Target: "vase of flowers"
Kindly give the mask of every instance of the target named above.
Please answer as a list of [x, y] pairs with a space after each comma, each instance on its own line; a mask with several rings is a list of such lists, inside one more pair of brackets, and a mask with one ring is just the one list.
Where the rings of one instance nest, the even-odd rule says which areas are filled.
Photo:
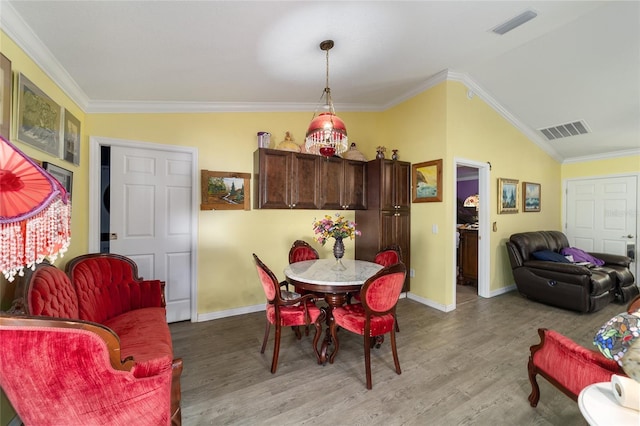
[[313, 227], [315, 235], [313, 238], [323, 246], [330, 237], [335, 239], [333, 250], [336, 261], [336, 267], [344, 269], [340, 259], [344, 256], [344, 244], [343, 239], [348, 238], [353, 239], [356, 235], [361, 235], [360, 231], [356, 230], [356, 223], [345, 219], [340, 213], [336, 213], [333, 217], [329, 215], [325, 215], [321, 220], [314, 220]]

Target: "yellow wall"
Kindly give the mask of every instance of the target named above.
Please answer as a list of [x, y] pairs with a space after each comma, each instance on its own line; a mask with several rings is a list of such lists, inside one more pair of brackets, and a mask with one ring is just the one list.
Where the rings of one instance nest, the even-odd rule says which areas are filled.
[[567, 179], [605, 175], [613, 175], [623, 173], [640, 173], [640, 155], [626, 157], [614, 158], [602, 160], [581, 162], [582, 163], [568, 163], [562, 165], [561, 176], [562, 180]]
[[[294, 239], [303, 239], [319, 249], [323, 257], [329, 257], [331, 246], [322, 247], [313, 241], [312, 222], [324, 214], [333, 214], [333, 211], [297, 210], [253, 210], [249, 211], [199, 211], [199, 225], [197, 286], [198, 290], [198, 313], [203, 314], [264, 303], [264, 297], [261, 287], [256, 285], [256, 274], [251, 254], [255, 252], [274, 272], [280, 279], [284, 279], [282, 272], [288, 262], [287, 254]], [[297, 142], [302, 143], [312, 113], [218, 113], [196, 114], [91, 114], [87, 117], [86, 128], [89, 135], [192, 147], [198, 147], [199, 168], [214, 171], [253, 172], [253, 153], [257, 148], [256, 131], [269, 131], [272, 135], [272, 147], [283, 140], [286, 131], [291, 131]], [[341, 117], [347, 122], [350, 137], [369, 158], [373, 158], [378, 134], [377, 126], [379, 113], [340, 113]], [[354, 258], [354, 246], [352, 241], [346, 241], [346, 257]], [[354, 212], [347, 212], [346, 216], [353, 221]], [[87, 197], [86, 188], [81, 197]]]

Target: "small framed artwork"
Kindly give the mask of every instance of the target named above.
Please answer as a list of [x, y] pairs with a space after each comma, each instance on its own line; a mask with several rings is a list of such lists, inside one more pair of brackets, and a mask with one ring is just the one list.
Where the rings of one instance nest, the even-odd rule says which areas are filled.
[[62, 108], [22, 74], [18, 75], [17, 139], [21, 142], [25, 143], [59, 158], [61, 146], [60, 141]]
[[518, 199], [518, 191], [519, 181], [514, 179], [498, 178], [498, 214], [509, 213], [518, 213], [517, 201]]
[[220, 172], [201, 170], [201, 210], [250, 210], [250, 183], [251, 173]]
[[522, 194], [523, 196], [522, 200], [523, 212], [541, 212], [541, 185], [537, 183], [523, 182], [522, 187]]
[[63, 127], [63, 159], [76, 165], [80, 165], [80, 143], [81, 125], [80, 121], [67, 110], [64, 110]]
[[42, 162], [42, 167], [57, 180], [61, 183], [71, 198], [72, 191], [73, 177], [73, 172], [65, 169], [54, 164], [47, 162]]
[[0, 53], [0, 136], [1, 136], [8, 140], [10, 139], [10, 127], [11, 117], [10, 113], [11, 109], [11, 99], [12, 95], [11, 86], [12, 82], [11, 61]]
[[443, 198], [442, 189], [442, 159], [420, 163], [412, 165], [413, 191], [413, 202], [441, 202]]

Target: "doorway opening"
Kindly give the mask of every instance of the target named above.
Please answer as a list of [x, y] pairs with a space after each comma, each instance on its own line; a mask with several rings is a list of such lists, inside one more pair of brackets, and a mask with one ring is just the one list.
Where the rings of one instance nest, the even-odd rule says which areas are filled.
[[490, 297], [489, 286], [489, 210], [490, 199], [489, 192], [489, 178], [490, 164], [462, 159], [455, 159], [454, 176], [454, 196], [456, 208], [454, 214], [455, 231], [454, 279], [452, 285], [452, 290], [454, 305], [475, 300], [478, 297]]

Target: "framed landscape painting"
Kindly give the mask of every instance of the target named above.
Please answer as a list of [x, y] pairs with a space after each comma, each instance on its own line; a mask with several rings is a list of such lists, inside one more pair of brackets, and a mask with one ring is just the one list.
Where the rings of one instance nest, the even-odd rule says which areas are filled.
[[514, 179], [498, 178], [498, 214], [507, 213], [518, 213], [517, 201], [518, 199], [518, 186], [519, 181]]
[[522, 188], [523, 195], [522, 204], [523, 208], [523, 212], [541, 212], [541, 185], [537, 183], [523, 182], [523, 190]]
[[250, 185], [251, 173], [220, 172], [201, 170], [201, 210], [250, 210]]
[[59, 158], [61, 146], [60, 141], [62, 114], [62, 108], [22, 74], [19, 74], [18, 78], [17, 139], [21, 142], [25, 143]]
[[443, 197], [442, 190], [442, 159], [420, 163], [412, 165], [413, 191], [413, 202], [441, 202]]

